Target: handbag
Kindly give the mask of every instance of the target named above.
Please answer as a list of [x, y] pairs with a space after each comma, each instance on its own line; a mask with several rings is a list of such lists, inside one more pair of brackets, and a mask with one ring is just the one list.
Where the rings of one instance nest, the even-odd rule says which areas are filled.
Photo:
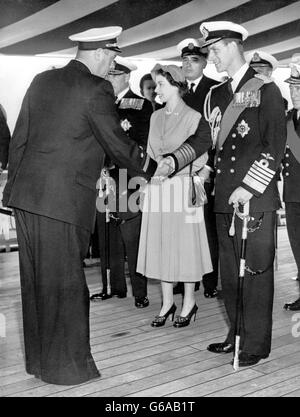
[[190, 164], [189, 177], [189, 194], [188, 207], [198, 207], [202, 206], [207, 203], [207, 197], [206, 192], [204, 186], [204, 182], [202, 178], [197, 175], [197, 173], [192, 173], [192, 163]]

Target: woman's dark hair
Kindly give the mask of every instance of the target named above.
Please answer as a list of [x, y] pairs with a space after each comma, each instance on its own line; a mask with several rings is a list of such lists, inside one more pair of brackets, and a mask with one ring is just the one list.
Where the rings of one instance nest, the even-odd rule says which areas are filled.
[[160, 69], [156, 71], [156, 74], [163, 75], [161, 76], [165, 77], [172, 86], [176, 86], [178, 88], [180, 96], [182, 97], [186, 94], [188, 90], [188, 86], [186, 81], [182, 82], [178, 82], [174, 80], [170, 73], [165, 71], [161, 69]]
[[140, 88], [141, 94], [143, 94], [143, 88], [144, 82], [148, 80], [153, 81], [152, 77], [150, 73], [148, 73], [144, 75], [140, 80], [139, 86]]

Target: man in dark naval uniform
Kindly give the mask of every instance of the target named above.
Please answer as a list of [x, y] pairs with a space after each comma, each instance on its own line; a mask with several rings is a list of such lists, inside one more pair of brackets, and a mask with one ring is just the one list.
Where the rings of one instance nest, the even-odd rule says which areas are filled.
[[[90, 298], [94, 300], [100, 299], [104, 300], [113, 296], [120, 298], [126, 297], [127, 289], [125, 274], [125, 253], [127, 258], [129, 272], [136, 308], [143, 308], [149, 306], [149, 301], [147, 297], [147, 279], [136, 272], [136, 268], [141, 222], [141, 213], [138, 209], [138, 205], [131, 210], [129, 200], [135, 189], [127, 189], [126, 179], [119, 181], [119, 176], [125, 173], [116, 166], [109, 169], [110, 176], [114, 181], [114, 188], [116, 207], [110, 214], [109, 231], [109, 242], [104, 238], [106, 214], [97, 211], [97, 219], [102, 278], [102, 292], [94, 295]], [[116, 57], [114, 69], [109, 70], [109, 77], [117, 97], [116, 102], [121, 126], [130, 139], [135, 142], [146, 152], [146, 148], [151, 114], [153, 110], [151, 102], [137, 95], [129, 87], [130, 73], [138, 68], [127, 59]], [[106, 256], [107, 245], [109, 245], [110, 293], [108, 291]], [[123, 183], [123, 189], [120, 188]]]
[[[283, 198], [285, 205], [287, 229], [290, 243], [297, 267], [297, 282], [300, 286], [300, 54], [296, 54], [292, 57], [291, 68], [291, 75], [286, 81], [289, 85], [293, 108], [288, 112], [287, 119], [287, 144], [283, 164], [283, 172], [282, 172], [284, 183], [283, 194]], [[295, 311], [300, 310], [300, 297], [296, 301], [284, 304], [284, 309]]]
[[0, 173], [6, 168], [8, 160], [8, 153], [9, 145], [11, 137], [9, 129], [7, 124], [6, 117], [4, 110], [0, 104]]
[[86, 254], [96, 213], [96, 185], [106, 154], [122, 168], [128, 168], [129, 175], [150, 178], [157, 166], [123, 131], [115, 107], [115, 98], [111, 84], [104, 79], [115, 56], [120, 51], [115, 40], [122, 30], [121, 26], [92, 29], [69, 37], [78, 43], [78, 51], [75, 59], [62, 68], [45, 71], [34, 78], [24, 98], [9, 150], [8, 182], [4, 191], [3, 205], [15, 208], [19, 252], [25, 350], [26, 371], [48, 383], [68, 385], [83, 383], [100, 375], [90, 351], [89, 334], [89, 293], [83, 269], [83, 261]]
[[[207, 49], [203, 49], [199, 40], [192, 38], [186, 38], [177, 45], [177, 49], [182, 59], [182, 68], [189, 87], [188, 92], [183, 98], [186, 104], [203, 115], [204, 102], [207, 94], [212, 86], [219, 84], [219, 82], [204, 75], [203, 72], [207, 64]], [[218, 243], [216, 225], [216, 217], [213, 209], [214, 205], [214, 158], [215, 152], [212, 148], [208, 151], [209, 157], [207, 163], [198, 174], [205, 182], [204, 184], [207, 197], [207, 202], [204, 206], [204, 215], [207, 234], [210, 249], [213, 271], [203, 276], [202, 281], [204, 288], [204, 296], [208, 298], [213, 298], [217, 296], [218, 268], [219, 257], [218, 250]]]
[[[215, 353], [228, 353], [234, 351], [236, 320], [237, 285], [239, 273], [242, 221], [238, 218], [234, 219], [233, 211], [241, 204], [250, 203], [250, 212], [251, 220], [248, 224], [249, 230], [247, 244], [246, 267], [243, 302], [239, 360], [240, 367], [252, 365], [269, 355], [271, 348], [273, 295], [274, 291], [274, 259], [275, 249], [274, 232], [276, 211], [281, 205], [276, 180], [276, 172], [280, 166], [284, 151], [286, 139], [286, 127], [284, 106], [280, 90], [270, 79], [255, 72], [245, 61], [243, 50], [243, 41], [247, 36], [247, 32], [242, 26], [229, 22], [206, 22], [199, 26], [209, 50], [208, 59], [213, 61], [218, 72], [227, 71], [229, 80], [211, 89], [207, 101], [206, 118], [200, 120], [196, 135], [203, 138], [211, 131], [216, 150], [215, 207], [219, 247], [221, 280], [224, 301], [230, 324], [229, 332], [224, 342], [209, 345], [208, 350]], [[165, 161], [177, 171], [199, 155], [197, 137], [192, 136]]]

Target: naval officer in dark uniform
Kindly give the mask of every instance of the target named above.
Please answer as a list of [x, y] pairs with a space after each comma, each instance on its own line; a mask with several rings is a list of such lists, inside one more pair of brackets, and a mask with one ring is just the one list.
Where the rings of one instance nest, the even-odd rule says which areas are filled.
[[0, 104], [0, 174], [6, 168], [8, 160], [8, 153], [10, 140], [11, 138], [10, 131], [7, 124], [6, 116], [4, 110]]
[[276, 69], [278, 66], [278, 62], [276, 58], [272, 55], [266, 52], [259, 50], [255, 50], [249, 57], [249, 65], [258, 73], [266, 76], [267, 77], [271, 78], [273, 73]]
[[[188, 92], [183, 98], [186, 104], [203, 115], [204, 102], [207, 94], [212, 86], [217, 85], [219, 82], [204, 75], [203, 71], [207, 64], [207, 49], [203, 49], [201, 45], [205, 41], [192, 38], [188, 38], [183, 40], [177, 45], [177, 49], [182, 59], [182, 69], [188, 84]], [[219, 257], [218, 252], [218, 243], [216, 225], [216, 217], [213, 209], [214, 205], [214, 159], [215, 151], [211, 148], [208, 152], [209, 158], [205, 166], [198, 174], [205, 181], [204, 185], [207, 197], [207, 202], [204, 206], [204, 215], [207, 234], [211, 256], [213, 271], [203, 276], [202, 281], [204, 288], [204, 296], [208, 298], [213, 298], [217, 296], [218, 268]], [[178, 286], [184, 287], [180, 284], [176, 284], [175, 291]]]
[[[284, 183], [283, 194], [283, 198], [285, 205], [287, 229], [290, 243], [297, 267], [297, 282], [300, 286], [300, 54], [296, 54], [292, 57], [291, 68], [291, 75], [286, 81], [289, 85], [293, 108], [287, 113], [287, 144], [283, 164], [283, 169], [282, 174]], [[286, 303], [284, 306], [285, 309], [295, 311], [300, 310], [300, 297], [293, 302]]]
[[[201, 119], [195, 136], [190, 137], [183, 145], [161, 163], [169, 164], [171, 170], [179, 170], [190, 162], [202, 152], [198, 149], [200, 137], [205, 138], [210, 131], [216, 148], [215, 206], [220, 258], [220, 272], [223, 297], [230, 325], [225, 342], [210, 344], [207, 349], [214, 353], [228, 353], [234, 351], [236, 318], [237, 284], [238, 280], [242, 222], [238, 219], [233, 220], [233, 210], [240, 204], [250, 203], [250, 215], [252, 219], [249, 225], [244, 286], [241, 339], [239, 358], [239, 366], [253, 365], [270, 354], [272, 329], [272, 315], [274, 284], [274, 259], [275, 249], [274, 232], [276, 211], [281, 205], [276, 180], [276, 172], [280, 166], [284, 151], [286, 139], [285, 111], [281, 94], [278, 87], [268, 78], [257, 73], [246, 63], [243, 52], [243, 42], [247, 37], [247, 31], [242, 26], [229, 22], [211, 22], [201, 23], [200, 29], [209, 50], [208, 59], [213, 61], [218, 72], [227, 71], [229, 80], [211, 89], [207, 101], [206, 118]], [[235, 223], [235, 234], [231, 227]], [[234, 235], [229, 234], [230, 229]]]
[[83, 261], [86, 254], [96, 214], [96, 185], [106, 154], [122, 168], [127, 168], [131, 176], [138, 175], [149, 179], [157, 166], [122, 130], [115, 106], [115, 98], [111, 84], [104, 79], [115, 56], [119, 52], [116, 37], [120, 35], [122, 27], [112, 27], [91, 29], [82, 33], [70, 36], [70, 40], [78, 42], [78, 51], [75, 59], [62, 68], [50, 70], [37, 75], [32, 82], [25, 96], [10, 145], [8, 179], [3, 198], [3, 206], [14, 207], [16, 221], [19, 250], [26, 371], [48, 383], [68, 385], [83, 383], [100, 375], [91, 354], [89, 339], [89, 293], [83, 269]]
[[[116, 206], [110, 214], [109, 231], [109, 242], [105, 243], [109, 245], [109, 257], [111, 294], [108, 294], [106, 273], [107, 267], [105, 257], [106, 250], [104, 237], [105, 217], [102, 213], [97, 212], [97, 219], [102, 277], [102, 293], [92, 295], [93, 300], [100, 299], [104, 300], [113, 296], [122, 298], [127, 296], [127, 288], [125, 276], [125, 255], [126, 253], [133, 295], [135, 299], [135, 306], [142, 309], [150, 304], [147, 295], [147, 281], [145, 277], [137, 273], [136, 269], [141, 221], [141, 213], [137, 206], [131, 209], [129, 201], [136, 189], [127, 189], [126, 179], [120, 181], [119, 176], [125, 173], [115, 165], [108, 170], [113, 180]], [[121, 126], [130, 140], [138, 144], [142, 150], [146, 153], [146, 150], [150, 119], [153, 109], [150, 102], [134, 93], [129, 87], [130, 73], [138, 68], [127, 59], [116, 57], [114, 68], [109, 71], [109, 79], [113, 86], [116, 97], [116, 104]], [[123, 183], [123, 189], [120, 188]]]

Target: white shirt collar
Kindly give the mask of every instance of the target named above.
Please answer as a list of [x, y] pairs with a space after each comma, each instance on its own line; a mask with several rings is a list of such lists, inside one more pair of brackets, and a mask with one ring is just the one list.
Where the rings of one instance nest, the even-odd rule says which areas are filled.
[[194, 84], [193, 90], [195, 93], [195, 91], [198, 86], [198, 85], [203, 77], [203, 75], [200, 76], [200, 77], [194, 80], [187, 80], [188, 86], [189, 89], [192, 83]]
[[232, 77], [231, 85], [232, 87], [233, 93], [234, 93], [238, 85], [243, 77], [247, 71], [249, 67], [248, 63], [245, 63]]
[[119, 102], [125, 95], [129, 90], [129, 85], [128, 87], [119, 93], [117, 97], [117, 101]]

